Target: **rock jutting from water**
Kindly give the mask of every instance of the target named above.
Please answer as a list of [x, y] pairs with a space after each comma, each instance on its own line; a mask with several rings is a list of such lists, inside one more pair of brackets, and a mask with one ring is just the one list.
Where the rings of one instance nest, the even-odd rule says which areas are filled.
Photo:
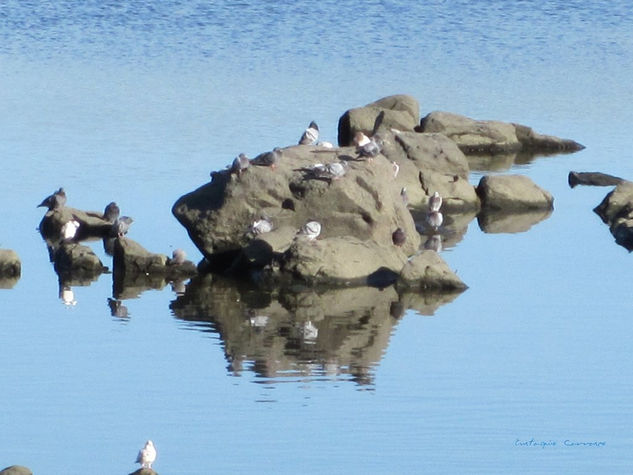
[[[469, 182], [469, 164], [463, 150], [471, 151], [446, 127], [433, 131], [431, 125], [441, 123], [437, 114], [420, 121], [418, 101], [410, 96], [400, 95], [383, 98], [363, 107], [347, 110], [339, 120], [339, 148], [327, 148], [317, 145], [278, 147], [253, 159], [249, 166], [212, 172], [210, 182], [178, 199], [171, 210], [205, 258], [204, 268], [279, 283], [298, 279], [312, 284], [345, 283], [349, 285], [401, 283], [429, 288], [466, 288], [460, 280], [447, 274], [442, 258], [421, 260], [417, 255], [425, 248], [432, 252], [441, 249], [443, 224], [459, 220], [447, 215], [478, 213], [482, 206], [516, 213], [527, 210], [552, 208], [552, 196], [534, 185], [527, 186], [524, 177], [510, 178], [510, 186], [521, 185], [519, 189], [504, 194], [502, 181], [490, 176], [492, 186], [476, 189]], [[576, 150], [583, 147], [574, 142], [541, 135], [522, 125], [497, 123], [486, 125], [473, 121], [469, 135], [480, 133], [482, 143], [496, 137], [495, 147], [487, 147], [488, 152], [521, 148], [546, 151]], [[436, 191], [442, 198], [441, 210], [432, 210], [438, 216], [425, 228], [414, 221], [409, 207], [426, 207]], [[313, 221], [318, 225], [314, 240], [304, 231]], [[453, 117], [461, 125], [471, 122]], [[397, 242], [392, 238], [398, 229]]]

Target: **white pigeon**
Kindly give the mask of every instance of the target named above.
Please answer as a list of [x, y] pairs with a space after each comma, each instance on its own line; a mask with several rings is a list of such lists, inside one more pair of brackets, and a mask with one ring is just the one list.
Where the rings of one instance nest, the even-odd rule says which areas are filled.
[[298, 234], [305, 237], [311, 241], [315, 240], [320, 234], [322, 225], [316, 221], [311, 221], [302, 226]]
[[300, 145], [312, 145], [318, 140], [319, 136], [319, 130], [318, 126], [316, 122], [312, 121], [302, 135], [299, 142]]
[[156, 460], [157, 452], [152, 441], [148, 440], [143, 448], [139, 452], [136, 459], [135, 463], [140, 463], [142, 468], [150, 468], [155, 461]]
[[357, 131], [353, 139], [353, 144], [358, 148], [362, 147], [366, 145], [370, 142], [370, 139], [361, 131]]
[[429, 198], [428, 207], [430, 212], [439, 211], [442, 205], [443, 200], [441, 196], [436, 190], [433, 195]]
[[63, 240], [70, 240], [74, 238], [80, 225], [79, 221], [73, 219], [62, 225], [61, 232]]
[[273, 228], [272, 222], [263, 216], [261, 219], [253, 221], [250, 227], [250, 231], [254, 234], [258, 235], [259, 234], [270, 232]]

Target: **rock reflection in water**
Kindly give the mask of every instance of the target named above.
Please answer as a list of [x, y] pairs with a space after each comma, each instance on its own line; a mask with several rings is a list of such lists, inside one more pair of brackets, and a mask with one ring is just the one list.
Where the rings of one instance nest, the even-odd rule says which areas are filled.
[[553, 210], [539, 210], [509, 213], [500, 211], [483, 210], [478, 217], [478, 223], [481, 230], [486, 233], [519, 233], [528, 231], [531, 227], [540, 222], [545, 220], [551, 216]]
[[373, 384], [374, 370], [386, 350], [394, 326], [409, 308], [431, 316], [439, 306], [454, 299], [459, 294], [431, 294], [400, 293], [392, 286], [381, 290], [373, 287], [361, 287], [323, 290], [301, 287], [270, 290], [259, 289], [251, 285], [210, 275], [195, 278], [188, 284], [185, 293], [172, 302], [171, 309], [176, 317], [192, 323], [191, 327], [203, 331], [216, 331], [222, 340], [229, 372], [238, 376], [245, 369], [268, 381], [284, 377], [338, 379], [350, 379], [361, 385]]

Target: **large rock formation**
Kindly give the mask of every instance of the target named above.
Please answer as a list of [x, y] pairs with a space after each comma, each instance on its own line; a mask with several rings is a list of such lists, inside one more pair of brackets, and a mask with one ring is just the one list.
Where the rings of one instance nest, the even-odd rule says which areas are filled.
[[521, 150], [528, 150], [536, 153], [575, 152], [585, 147], [575, 141], [537, 133], [529, 127], [518, 124], [487, 120], [476, 120], [457, 114], [440, 111], [435, 111], [422, 118], [419, 131], [427, 133], [442, 133], [455, 142], [462, 151], [467, 154], [490, 153], [506, 153]]
[[355, 133], [360, 131], [369, 136], [382, 130], [396, 129], [402, 131], [413, 131], [419, 122], [419, 105], [417, 100], [411, 96], [405, 95], [396, 95], [386, 97], [361, 107], [348, 110], [339, 118], [338, 133], [338, 142], [340, 146], [350, 146]]

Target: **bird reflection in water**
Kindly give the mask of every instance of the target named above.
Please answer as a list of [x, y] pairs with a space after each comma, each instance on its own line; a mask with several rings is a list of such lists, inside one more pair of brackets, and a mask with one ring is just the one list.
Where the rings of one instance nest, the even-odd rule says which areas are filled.
[[63, 304], [68, 307], [75, 306], [77, 303], [74, 293], [71, 287], [66, 285], [61, 285], [59, 292], [59, 297]]
[[121, 300], [116, 299], [108, 298], [108, 305], [110, 309], [111, 316], [115, 317], [124, 318], [129, 318], [128, 310]]

